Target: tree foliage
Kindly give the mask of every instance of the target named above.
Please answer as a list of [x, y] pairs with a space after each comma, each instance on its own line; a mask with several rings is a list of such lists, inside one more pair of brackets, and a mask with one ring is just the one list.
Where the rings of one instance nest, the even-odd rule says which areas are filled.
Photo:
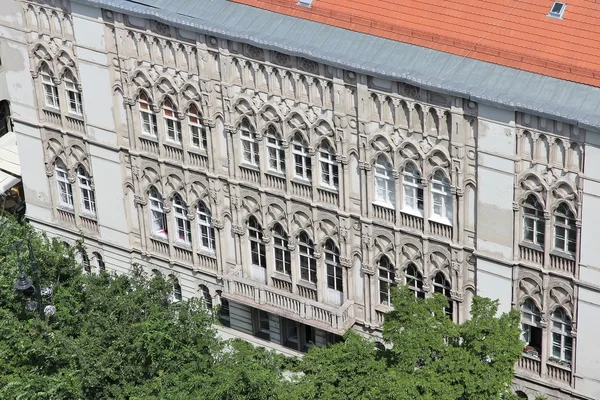
[[[171, 302], [172, 283], [159, 277], [149, 278], [134, 265], [128, 275], [86, 275], [76, 260], [76, 248], [66, 249], [61, 243], [34, 232], [29, 226], [7, 221], [0, 230], [0, 399], [78, 399], [183, 400], [199, 398], [211, 400], [294, 399], [360, 399], [487, 400], [513, 397], [507, 393], [513, 376], [513, 366], [521, 354], [518, 313], [513, 312], [496, 317], [498, 303], [482, 298], [474, 298], [471, 320], [456, 326], [444, 314], [445, 298], [437, 296], [418, 301], [406, 287], [395, 290], [392, 297], [395, 311], [386, 315], [383, 332], [387, 350], [380, 350], [373, 341], [353, 332], [348, 333], [343, 342], [326, 348], [313, 348], [298, 362], [240, 341], [220, 341], [213, 326], [215, 322], [199, 300]], [[36, 314], [24, 311], [24, 297], [13, 289], [18, 271], [32, 275], [30, 257], [26, 244], [29, 237], [39, 265], [41, 286], [51, 286], [54, 291], [52, 302], [58, 310], [51, 321], [40, 321]]]

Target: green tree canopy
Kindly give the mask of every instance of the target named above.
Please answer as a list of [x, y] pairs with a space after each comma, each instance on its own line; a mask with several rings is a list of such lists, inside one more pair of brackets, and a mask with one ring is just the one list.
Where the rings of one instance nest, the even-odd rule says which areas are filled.
[[[0, 399], [71, 400], [83, 399], [178, 400], [196, 399], [221, 400], [271, 399], [294, 400], [322, 399], [326, 400], [371, 399], [430, 400], [472, 400], [509, 399], [514, 364], [521, 355], [522, 345], [519, 339], [519, 314], [515, 311], [497, 317], [498, 303], [477, 296], [472, 303], [472, 318], [461, 325], [454, 325], [444, 313], [446, 299], [437, 295], [424, 300], [418, 299], [406, 288], [394, 289], [392, 298], [394, 310], [385, 316], [382, 339], [387, 349], [378, 348], [375, 342], [352, 331], [346, 334], [344, 342], [325, 348], [313, 348], [298, 362], [240, 341], [220, 341], [213, 326], [215, 321], [199, 299], [172, 303], [173, 283], [159, 277], [149, 278], [135, 265], [127, 276], [82, 274], [82, 267], [76, 260], [77, 248], [65, 248], [61, 243], [34, 232], [31, 227], [7, 221], [0, 229]], [[19, 271], [32, 275], [30, 257], [26, 243], [29, 238], [39, 265], [41, 286], [52, 286], [54, 294], [51, 300], [58, 310], [51, 321], [40, 321], [36, 314], [24, 311], [24, 296], [13, 289]]]

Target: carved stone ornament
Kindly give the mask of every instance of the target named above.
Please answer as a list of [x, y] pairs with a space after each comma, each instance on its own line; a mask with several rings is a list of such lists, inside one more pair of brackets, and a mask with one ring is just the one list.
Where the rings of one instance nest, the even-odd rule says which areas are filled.
[[450, 292], [450, 296], [452, 300], [460, 302], [464, 301], [463, 300], [463, 295], [462, 293], [457, 291], [451, 290]]
[[258, 47], [251, 45], [247, 45], [246, 48], [246, 55], [248, 55], [250, 57], [257, 59], [261, 59], [263, 54], [262, 53], [262, 49], [261, 49]]
[[277, 64], [284, 66], [288, 66], [290, 62], [290, 56], [286, 54], [280, 52], [274, 51], [273, 54], [272, 61]]
[[414, 98], [418, 97], [419, 93], [419, 88], [412, 85], [406, 84], [401, 84], [400, 87], [400, 93], [405, 96], [410, 98]]
[[212, 218], [212, 224], [213, 228], [217, 229], [218, 230], [223, 229], [224, 225], [223, 221], [222, 221], [219, 219]]
[[425, 293], [429, 293], [431, 290], [431, 285], [428, 283], [423, 283], [422, 289]]
[[193, 206], [189, 206], [188, 209], [187, 214], [188, 220], [192, 221], [195, 220], [196, 216], [196, 208]]
[[289, 240], [287, 246], [288, 250], [293, 251], [296, 249], [296, 242], [293, 240]]
[[351, 260], [348, 258], [344, 257], [340, 257], [339, 262], [341, 266], [345, 268], [349, 268], [351, 264]]
[[161, 35], [166, 36], [170, 36], [170, 30], [169, 26], [163, 23], [156, 21], [154, 21], [154, 28], [155, 32]]
[[373, 241], [371, 236], [367, 234], [366, 234], [362, 236], [362, 242], [367, 248], [371, 248], [373, 244]]
[[239, 235], [237, 236], [242, 236], [245, 234], [245, 230], [243, 226], [239, 225], [232, 225], [231, 231], [232, 229], [232, 234]]
[[301, 58], [299, 64], [300, 69], [301, 69], [308, 72], [316, 74], [318, 73], [318, 65], [317, 63], [309, 59]]
[[263, 243], [267, 244], [268, 243], [271, 241], [271, 237], [270, 233], [266, 232], [264, 232], [262, 236], [262, 239]]
[[147, 205], [147, 201], [145, 197], [139, 195], [135, 195], [134, 198], [134, 203], [139, 206], [143, 206], [142, 207]]
[[371, 265], [363, 263], [362, 265], [361, 263], [361, 272], [368, 275], [373, 275], [375, 274], [375, 270]]
[[315, 250], [313, 254], [315, 258], [316, 259], [320, 259], [322, 255], [322, 250], [320, 249], [315, 249]]
[[339, 230], [339, 234], [341, 241], [346, 242], [348, 242], [348, 230], [345, 228], [340, 227]]
[[55, 169], [53, 165], [49, 163], [46, 163], [45, 171], [47, 176], [50, 177], [51, 177], [54, 175]]
[[210, 188], [208, 191], [209, 198], [214, 202], [216, 202], [217, 198], [217, 192], [214, 188]]
[[239, 202], [239, 197], [235, 195], [232, 195], [230, 199], [231, 205], [236, 209], [238, 208], [240, 203]]

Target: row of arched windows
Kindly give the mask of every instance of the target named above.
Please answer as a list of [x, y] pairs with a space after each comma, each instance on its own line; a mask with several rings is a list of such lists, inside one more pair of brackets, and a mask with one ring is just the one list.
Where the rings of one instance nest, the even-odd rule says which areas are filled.
[[[410, 162], [406, 164], [402, 176], [402, 199], [401, 210], [411, 214], [423, 217], [424, 199], [424, 187], [422, 183], [422, 177], [414, 163]], [[438, 169], [434, 174], [431, 183], [431, 191], [430, 189], [431, 203], [430, 218], [438, 219], [441, 222], [451, 225], [453, 218], [453, 206], [450, 182], [443, 171]], [[375, 178], [375, 198], [378, 203], [391, 208], [397, 208], [396, 197], [396, 186], [393, 167], [384, 155], [380, 155], [376, 160], [374, 172]]]
[[[191, 246], [193, 231], [191, 225], [191, 220], [188, 215], [188, 207], [179, 194], [174, 194], [172, 201], [172, 207], [173, 225], [175, 237], [175, 243]], [[151, 234], [155, 237], [165, 239], [169, 237], [169, 225], [167, 219], [167, 214], [165, 210], [163, 197], [155, 187], [151, 187], [149, 194], [149, 205], [151, 225]], [[215, 252], [215, 234], [212, 222], [211, 212], [204, 202], [199, 201], [195, 208], [196, 214], [198, 242], [199, 249], [213, 253]]]
[[64, 98], [67, 106], [65, 111], [79, 117], [83, 116], [82, 101], [82, 96], [72, 72], [65, 68], [60, 80], [61, 86], [57, 85], [54, 79], [54, 75], [45, 63], [41, 68], [39, 74], [41, 81], [43, 91], [45, 107], [59, 111], [61, 110], [61, 102], [63, 98], [60, 94], [59, 89], [64, 90]]
[[[339, 185], [339, 172], [335, 149], [326, 139], [320, 143], [318, 150], [319, 184], [328, 188], [337, 189]], [[293, 177], [298, 179], [308, 181], [312, 181], [313, 171], [312, 158], [310, 153], [308, 141], [297, 131], [292, 140]], [[266, 131], [267, 147], [267, 157], [268, 161], [266, 165], [269, 171], [285, 175], [288, 164], [282, 135], [272, 124]], [[242, 143], [241, 158], [241, 163], [257, 168], [261, 168], [260, 157], [260, 148], [257, 138], [257, 134], [255, 129], [247, 118], [243, 118], [239, 126], [239, 131]]]
[[[570, 318], [564, 308], [558, 307], [551, 313], [551, 323], [549, 327], [551, 334], [550, 348], [551, 346], [550, 358], [560, 362], [571, 363], [573, 354], [573, 346], [572, 323]], [[542, 319], [540, 311], [536, 304], [531, 298], [527, 298], [521, 306], [522, 339], [525, 343], [525, 347], [524, 352], [535, 357], [541, 357], [545, 352], [542, 345], [543, 331]]]
[[[167, 98], [163, 101], [162, 108], [162, 117], [164, 129], [164, 138], [167, 143], [181, 145], [184, 140], [193, 148], [204, 151], [208, 151], [208, 144], [207, 129], [203, 121], [203, 117], [197, 106], [191, 103], [186, 112], [185, 125], [185, 130], [182, 126], [182, 121], [179, 117], [175, 106], [171, 99]], [[152, 102], [146, 93], [142, 91], [138, 98], [138, 103], [140, 118], [141, 130], [142, 134], [155, 139], [159, 139], [159, 128], [157, 114], [154, 109]]]
[[[96, 208], [95, 193], [92, 184], [91, 178], [84, 166], [80, 165], [76, 169], [77, 176], [76, 185], [79, 191], [79, 208], [80, 212], [94, 216], [96, 213]], [[73, 192], [73, 186], [69, 179], [68, 170], [64, 162], [59, 157], [54, 162], [56, 185], [57, 183], [58, 204], [60, 207], [72, 210], [75, 208], [75, 204]]]
[[[566, 202], [561, 202], [553, 213], [553, 224], [552, 228], [553, 242], [553, 249], [564, 253], [575, 254], [577, 243], [577, 231], [575, 214]], [[544, 207], [535, 195], [531, 194], [523, 201], [522, 210], [522, 240], [537, 246], [544, 247], [546, 239], [546, 220], [544, 214]]]

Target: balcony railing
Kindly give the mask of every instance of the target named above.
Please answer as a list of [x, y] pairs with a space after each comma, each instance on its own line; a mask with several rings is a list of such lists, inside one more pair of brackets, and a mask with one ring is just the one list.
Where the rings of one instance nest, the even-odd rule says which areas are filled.
[[373, 213], [375, 218], [394, 223], [395, 225], [396, 219], [396, 212], [394, 209], [383, 206], [377, 204], [373, 204]]
[[574, 274], [575, 270], [575, 260], [566, 255], [564, 256], [556, 254], [550, 254], [550, 264], [551, 268], [559, 270], [566, 272], [570, 274]]
[[140, 142], [141, 150], [150, 153], [158, 155], [159, 153], [159, 147], [158, 143], [155, 139], [151, 139], [142, 137], [139, 138]]
[[184, 244], [178, 244], [174, 246], [174, 250], [175, 256], [178, 260], [191, 263], [193, 260], [193, 253], [191, 249], [189, 248], [185, 248], [188, 247]]
[[406, 213], [402, 212], [400, 214], [401, 221], [401, 225], [408, 228], [420, 231], [423, 231], [423, 218], [421, 217]]
[[571, 384], [571, 369], [567, 366], [563, 366], [553, 363], [549, 362], [546, 364], [547, 368], [547, 375], [552, 379], [561, 382], [563, 382], [569, 385]]
[[209, 270], [217, 270], [217, 262], [216, 255], [212, 254], [198, 253], [198, 263], [200, 267]]
[[90, 232], [97, 233], [98, 231], [98, 223], [95, 217], [92, 216], [80, 215], [80, 219], [82, 228], [87, 231]]
[[162, 240], [160, 240], [155, 238], [151, 238], [150, 240], [152, 248], [152, 251], [157, 254], [164, 255], [168, 255], [169, 253], [169, 244]]
[[539, 375], [541, 370], [541, 363], [539, 359], [530, 356], [526, 354], [523, 354], [521, 359], [517, 362], [517, 366], [521, 369]]
[[203, 168], [207, 168], [208, 166], [208, 158], [206, 155], [197, 153], [196, 152], [188, 151], [189, 161], [190, 165], [196, 167]]
[[519, 247], [520, 259], [524, 261], [540, 265], [544, 265], [544, 252], [525, 245], [520, 244]]
[[306, 199], [312, 199], [312, 188], [310, 183], [305, 184], [296, 181], [292, 181], [291, 183], [292, 189], [292, 194]]
[[324, 189], [322, 188], [318, 188], [317, 191], [319, 199], [319, 202], [333, 205], [337, 205], [338, 203], [338, 193], [331, 190]]
[[429, 224], [430, 232], [435, 235], [451, 239], [452, 237], [452, 226], [434, 221], [429, 220]]
[[292, 284], [290, 280], [283, 277], [272, 276], [271, 278], [273, 287], [279, 290], [291, 293], [292, 291]]
[[318, 300], [317, 295], [317, 290], [314, 288], [307, 287], [306, 284], [299, 284], [297, 285], [298, 289], [298, 292], [300, 296], [308, 299], [313, 301], [317, 301]]
[[179, 147], [173, 145], [165, 144], [164, 146], [165, 152], [165, 156], [170, 159], [176, 161], [183, 161], [183, 150]]
[[268, 173], [265, 175], [266, 179], [266, 183], [268, 187], [279, 190], [285, 190], [286, 186], [286, 182], [284, 177], [282, 177], [272, 174]]
[[56, 126], [61, 126], [62, 124], [60, 113], [57, 111], [55, 112], [44, 108], [43, 113], [43, 117], [44, 121]]
[[71, 131], [82, 133], [85, 133], [85, 128], [84, 121], [80, 118], [68, 116], [66, 116], [67, 129]]
[[75, 225], [75, 216], [74, 211], [70, 210], [65, 210], [58, 208], [57, 211], [57, 215], [58, 219], [65, 223]]
[[241, 177], [242, 179], [250, 182], [257, 183], [259, 182], [259, 171], [253, 168], [246, 167], [242, 166], [240, 166]]
[[275, 313], [280, 313], [288, 318], [300, 321], [311, 321], [310, 324], [319, 328], [336, 332], [341, 334], [354, 323], [353, 302], [348, 301], [339, 307], [323, 304], [300, 298], [293, 294], [281, 291], [269, 286], [262, 285], [236, 277], [225, 277], [223, 294], [234, 301], [237, 300], [254, 307], [260, 308]]

